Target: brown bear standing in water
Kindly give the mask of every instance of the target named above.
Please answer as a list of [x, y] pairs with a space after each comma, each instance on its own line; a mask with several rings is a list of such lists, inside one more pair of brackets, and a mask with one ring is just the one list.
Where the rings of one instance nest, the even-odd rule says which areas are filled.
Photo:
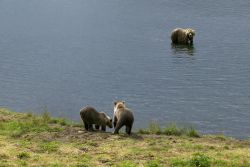
[[126, 108], [125, 103], [124, 101], [118, 101], [114, 102], [114, 127], [115, 129], [114, 134], [120, 133], [119, 132], [120, 128], [125, 125], [126, 127], [126, 132], [127, 134], [131, 134], [131, 130], [133, 125], [134, 119], [134, 117], [132, 111], [130, 109]]
[[113, 128], [112, 123], [112, 119], [103, 112], [98, 112], [92, 107], [88, 106], [83, 108], [80, 110], [80, 115], [83, 122], [86, 130], [88, 131], [92, 131], [93, 129], [93, 124], [95, 124], [95, 128], [98, 129], [99, 129], [99, 126], [101, 126], [101, 130], [104, 131], [106, 131], [106, 126], [110, 127], [108, 128]]
[[174, 29], [171, 33], [171, 39], [173, 44], [191, 44], [192, 46], [193, 42], [193, 38], [195, 35], [195, 30], [194, 30], [190, 28], [185, 29], [179, 28]]

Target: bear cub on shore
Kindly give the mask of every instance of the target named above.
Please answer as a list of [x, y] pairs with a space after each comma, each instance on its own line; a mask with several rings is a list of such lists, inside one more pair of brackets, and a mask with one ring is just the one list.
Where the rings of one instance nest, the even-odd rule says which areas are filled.
[[114, 123], [114, 127], [115, 129], [114, 134], [118, 134], [120, 129], [122, 126], [126, 126], [126, 133], [130, 135], [131, 133], [132, 125], [133, 127], [134, 117], [132, 111], [130, 109], [126, 108], [125, 103], [124, 101], [115, 101], [114, 104], [114, 117], [113, 115]]
[[88, 106], [86, 106], [80, 110], [80, 115], [83, 122], [86, 130], [89, 131], [93, 131], [93, 124], [95, 124], [95, 128], [99, 130], [100, 125], [101, 126], [101, 130], [104, 131], [106, 131], [106, 126], [110, 127], [108, 128], [113, 128], [112, 123], [112, 119], [103, 112], [97, 112], [95, 108]]

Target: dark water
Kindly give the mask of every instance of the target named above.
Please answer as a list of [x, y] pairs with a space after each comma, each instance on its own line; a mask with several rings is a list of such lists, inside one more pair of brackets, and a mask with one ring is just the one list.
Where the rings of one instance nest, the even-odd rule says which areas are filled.
[[[139, 0], [135, 1], [113, 0], [73, 0], [0, 0], [0, 105], [19, 111], [26, 111], [41, 112], [46, 108], [55, 116], [62, 116], [75, 120], [79, 120], [79, 109], [86, 104], [91, 105], [112, 115], [112, 101], [119, 99], [125, 100], [128, 106], [134, 110], [135, 118], [135, 128], [147, 127], [150, 121], [154, 120], [163, 125], [174, 122], [180, 125], [193, 126], [205, 133], [221, 133], [240, 138], [250, 137], [250, 16], [250, 0], [227, 0], [219, 1], [211, 0], [205, 1], [187, 0]], [[170, 32], [177, 27], [192, 27], [197, 31], [193, 47], [171, 47]]]

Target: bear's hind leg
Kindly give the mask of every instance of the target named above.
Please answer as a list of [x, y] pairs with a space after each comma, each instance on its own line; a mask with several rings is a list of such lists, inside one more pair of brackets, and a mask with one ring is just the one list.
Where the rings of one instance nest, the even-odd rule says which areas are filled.
[[94, 131], [93, 126], [92, 124], [88, 124], [88, 130], [90, 131]]
[[131, 133], [132, 126], [130, 125], [126, 125], [126, 132], [129, 136]]
[[95, 129], [98, 130], [99, 130], [100, 126], [99, 125], [95, 125]]

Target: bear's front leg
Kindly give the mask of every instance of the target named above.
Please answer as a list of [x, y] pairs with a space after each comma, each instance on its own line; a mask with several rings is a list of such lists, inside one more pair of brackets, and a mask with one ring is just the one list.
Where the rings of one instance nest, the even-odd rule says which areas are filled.
[[94, 125], [90, 124], [88, 126], [88, 130], [90, 131], [94, 131], [93, 126]]
[[106, 126], [101, 126], [101, 130], [104, 131], [106, 131]]
[[116, 116], [113, 118], [114, 120], [113, 124], [115, 129], [117, 122], [117, 117]]
[[85, 130], [87, 130], [88, 132], [89, 126], [86, 122], [85, 122], [84, 121]]

